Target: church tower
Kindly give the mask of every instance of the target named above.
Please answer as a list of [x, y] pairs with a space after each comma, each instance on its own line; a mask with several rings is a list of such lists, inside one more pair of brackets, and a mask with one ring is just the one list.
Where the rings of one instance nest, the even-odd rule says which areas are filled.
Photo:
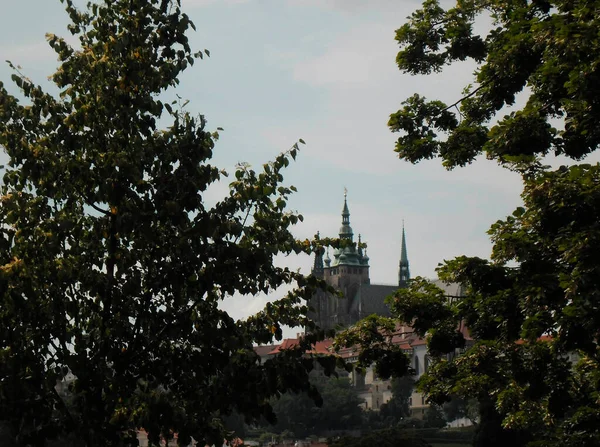
[[331, 262], [327, 259], [325, 260], [324, 277], [327, 283], [343, 291], [348, 287], [354, 285], [367, 284], [370, 282], [369, 277], [369, 259], [363, 252], [362, 242], [360, 234], [358, 244], [355, 244], [353, 240], [353, 231], [350, 225], [350, 214], [347, 202], [347, 192], [345, 189], [344, 196], [344, 202], [342, 212], [342, 224], [339, 231], [339, 239], [346, 245], [334, 250]]
[[409, 263], [407, 254], [406, 241], [405, 234], [404, 221], [402, 227], [402, 231], [401, 254], [399, 264], [399, 280], [398, 284], [400, 288], [404, 288], [408, 287], [410, 280], [410, 276]]
[[330, 259], [329, 249], [316, 251], [312, 271], [314, 276], [324, 279], [327, 284], [343, 293], [344, 299], [324, 292], [318, 292], [310, 301], [311, 311], [309, 315], [322, 329], [332, 329], [338, 326], [349, 326], [359, 320], [361, 316], [360, 296], [359, 291], [362, 286], [370, 284], [369, 273], [369, 258], [366, 253], [359, 234], [358, 243], [354, 243], [354, 234], [350, 222], [350, 214], [347, 201], [347, 191], [345, 191], [342, 212], [342, 220], [338, 238], [342, 241], [341, 247], [334, 249]]

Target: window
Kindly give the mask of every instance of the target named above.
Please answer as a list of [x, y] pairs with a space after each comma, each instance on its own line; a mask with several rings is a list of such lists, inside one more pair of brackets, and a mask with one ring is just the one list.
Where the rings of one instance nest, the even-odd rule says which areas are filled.
[[424, 394], [421, 398], [421, 404], [424, 405], [425, 405], [425, 398]]
[[420, 374], [419, 367], [419, 361], [418, 356], [415, 355], [414, 361], [415, 367], [414, 365], [415, 373], [418, 376]]

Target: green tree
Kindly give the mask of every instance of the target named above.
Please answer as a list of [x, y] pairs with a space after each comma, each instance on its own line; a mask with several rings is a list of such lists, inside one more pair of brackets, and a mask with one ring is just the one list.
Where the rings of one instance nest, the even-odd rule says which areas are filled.
[[[543, 0], [539, 1], [461, 0], [445, 9], [435, 0], [427, 0], [395, 34], [401, 48], [396, 59], [400, 69], [411, 74], [431, 74], [456, 61], [471, 59], [477, 63], [473, 84], [465, 87], [464, 96], [451, 105], [415, 94], [388, 120], [392, 131], [401, 133], [395, 146], [400, 158], [414, 163], [437, 156], [448, 169], [468, 164], [481, 154], [523, 175], [523, 206], [489, 230], [494, 245], [491, 260], [463, 257], [444, 262], [439, 271], [440, 279], [464, 284], [466, 295], [461, 301], [448, 302], [442, 291], [423, 279], [416, 279], [409, 289], [398, 291], [391, 302], [393, 313], [402, 321], [411, 322], [419, 336], [427, 336], [432, 365], [418, 385], [438, 405], [454, 396], [479, 400], [481, 422], [475, 445], [523, 445], [533, 440], [545, 445], [600, 445], [599, 357], [600, 311], [598, 306], [600, 259], [600, 165], [580, 164], [553, 170], [543, 165], [541, 156], [559, 155], [578, 160], [596, 150], [600, 142], [600, 1]], [[474, 32], [474, 22], [484, 15], [492, 18], [492, 28], [483, 36]], [[523, 106], [501, 118], [505, 106], [514, 106], [518, 93], [525, 99]], [[465, 322], [475, 343], [467, 347], [458, 326]], [[363, 331], [357, 340], [368, 346], [377, 341]]]
[[[401, 158], [413, 162], [440, 156], [446, 168], [467, 165], [479, 154], [484, 153], [490, 158], [509, 165], [530, 167], [536, 156], [552, 153], [578, 159], [594, 151], [600, 142], [600, 132], [596, 123], [600, 113], [598, 102], [600, 91], [598, 67], [598, 2], [576, 2], [567, 0], [515, 1], [485, 0], [457, 1], [453, 8], [443, 9], [437, 0], [427, 0], [395, 34], [401, 48], [396, 60], [400, 69], [411, 74], [426, 74], [439, 71], [452, 62], [471, 59], [478, 63], [472, 86], [467, 84], [464, 97], [450, 105], [416, 95], [406, 100], [402, 109], [390, 116], [389, 125], [393, 132], [403, 132], [397, 141], [396, 150]], [[503, 117], [492, 125], [498, 114], [507, 105], [513, 105], [517, 94], [526, 89], [526, 106]], [[474, 33], [474, 21], [481, 16], [490, 16], [494, 23], [486, 36]], [[564, 128], [558, 131], [548, 121], [559, 117]]]
[[[210, 208], [204, 201], [204, 191], [227, 174], [210, 163], [218, 133], [208, 131], [204, 116], [193, 117], [178, 103], [163, 102], [161, 94], [178, 83], [179, 74], [210, 51], [193, 54], [185, 33], [195, 26], [181, 10], [179, 0], [107, 0], [89, 3], [86, 9], [78, 10], [71, 0], [62, 0], [71, 21], [69, 30], [79, 41], [75, 48], [56, 35], [46, 36], [61, 64], [50, 78], [61, 94], [52, 96], [15, 69], [13, 79], [23, 103], [0, 83], [0, 143], [10, 158], [2, 182], [0, 217], [0, 420], [20, 445], [42, 445], [61, 434], [79, 437], [84, 445], [119, 445], [131, 441], [138, 426], [147, 430], [153, 443], [176, 432], [184, 445], [192, 436], [200, 442], [223, 441], [223, 419], [234, 410], [252, 421], [262, 416], [274, 421], [270, 398], [287, 390], [305, 391], [316, 398], [316, 390], [307, 379], [314, 362], [304, 352], [318, 334], [307, 337], [297, 347], [261, 364], [252, 344], [281, 339], [281, 325], [313, 327], [306, 317], [306, 299], [313, 294], [318, 281], [273, 264], [274, 255], [312, 251], [310, 241], [296, 241], [289, 230], [302, 216], [286, 211], [286, 200], [294, 188], [281, 185], [283, 169], [297, 156], [297, 144], [257, 172], [244, 164], [237, 169], [228, 195]], [[236, 321], [222, 309], [221, 302], [234, 294], [247, 295], [270, 292], [288, 283], [293, 291], [246, 320]], [[73, 400], [67, 406], [54, 386], [70, 372], [75, 376], [70, 391]]]
[[450, 422], [457, 419], [466, 418], [475, 424], [478, 420], [479, 416], [478, 403], [476, 399], [471, 399], [467, 400], [457, 396], [451, 396], [449, 401], [443, 404], [443, 409], [446, 420]]
[[399, 377], [392, 379], [391, 384], [392, 398], [386, 403], [381, 406], [380, 411], [381, 417], [388, 419], [391, 423], [396, 423], [401, 420], [410, 416], [410, 398], [414, 388], [415, 380], [413, 376], [407, 375], [408, 376]]
[[425, 427], [430, 428], [441, 428], [445, 427], [447, 422], [442, 408], [437, 405], [430, 405], [426, 410], [424, 415], [424, 419]]
[[298, 437], [303, 437], [326, 434], [332, 430], [352, 430], [360, 427], [362, 423], [363, 413], [361, 406], [362, 401], [348, 379], [343, 377], [337, 378], [332, 377], [316, 384], [322, 398], [322, 405], [318, 407], [313, 400], [304, 393], [300, 394], [287, 393], [283, 395], [272, 405], [277, 417], [276, 430], [281, 431], [288, 430]]

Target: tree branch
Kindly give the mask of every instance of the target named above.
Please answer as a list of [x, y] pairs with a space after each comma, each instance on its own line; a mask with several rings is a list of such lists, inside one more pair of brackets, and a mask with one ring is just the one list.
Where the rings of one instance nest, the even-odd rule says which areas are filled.
[[442, 113], [454, 107], [456, 107], [465, 100], [473, 96], [479, 91], [490, 84], [492, 82], [492, 78], [486, 82], [482, 84], [474, 90], [454, 103], [441, 110], [440, 113]]

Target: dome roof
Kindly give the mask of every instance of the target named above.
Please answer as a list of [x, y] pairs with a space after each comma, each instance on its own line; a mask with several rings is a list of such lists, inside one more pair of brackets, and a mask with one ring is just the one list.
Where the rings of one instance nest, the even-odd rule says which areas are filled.
[[341, 236], [349, 236], [353, 235], [353, 231], [349, 224], [344, 224], [340, 227], [339, 234]]

